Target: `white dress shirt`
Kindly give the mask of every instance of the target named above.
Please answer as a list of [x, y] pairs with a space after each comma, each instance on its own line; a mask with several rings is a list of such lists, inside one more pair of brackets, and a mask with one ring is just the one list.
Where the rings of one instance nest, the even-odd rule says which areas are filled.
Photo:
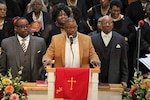
[[[78, 36], [78, 34], [76, 38], [73, 38], [73, 43], [74, 44], [70, 45], [71, 44], [69, 39], [66, 35], [66, 39], [65, 52], [65, 67], [69, 68], [67, 67], [72, 68], [80, 68], [80, 60], [79, 49]], [[71, 48], [72, 46], [72, 50]]]
[[112, 37], [112, 32], [111, 32], [107, 34], [105, 34], [102, 30], [101, 35], [103, 40], [106, 47], [107, 47]]

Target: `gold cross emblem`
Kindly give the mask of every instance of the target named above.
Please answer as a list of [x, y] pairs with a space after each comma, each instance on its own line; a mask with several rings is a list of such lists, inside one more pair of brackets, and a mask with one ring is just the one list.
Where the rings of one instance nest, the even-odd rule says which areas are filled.
[[76, 83], [76, 79], [75, 81], [73, 77], [72, 76], [70, 80], [67, 81], [70, 83], [70, 90], [73, 90], [73, 83]]
[[63, 88], [62, 90], [62, 87], [60, 87], [56, 90], [56, 94], [59, 94], [57, 93], [62, 92]]

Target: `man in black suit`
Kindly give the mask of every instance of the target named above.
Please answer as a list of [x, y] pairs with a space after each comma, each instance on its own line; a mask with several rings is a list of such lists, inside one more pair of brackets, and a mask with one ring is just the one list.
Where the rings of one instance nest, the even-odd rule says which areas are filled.
[[4, 75], [7, 74], [8, 69], [12, 68], [12, 76], [15, 77], [17, 76], [21, 66], [23, 66], [24, 67], [22, 75], [22, 80], [32, 82], [37, 80], [40, 79], [40, 76], [44, 76], [39, 73], [43, 68], [42, 65], [42, 58], [44, 54], [46, 51], [46, 44], [43, 38], [38, 37], [30, 35], [30, 27], [28, 22], [27, 19], [23, 18], [19, 18], [16, 22], [15, 27], [16, 36], [14, 36], [4, 39], [1, 44], [2, 48], [2, 52], [0, 56], [0, 73]]
[[125, 86], [127, 86], [128, 74], [128, 64], [127, 55], [126, 44], [125, 40], [121, 35], [114, 31], [112, 31], [113, 25], [113, 21], [111, 17], [107, 15], [100, 18], [99, 17], [98, 24], [100, 25], [98, 25], [101, 30], [100, 34], [93, 35], [92, 38], [93, 45], [95, 49], [95, 50], [99, 57], [101, 61], [101, 72], [99, 77], [99, 81], [103, 83], [120, 83]]

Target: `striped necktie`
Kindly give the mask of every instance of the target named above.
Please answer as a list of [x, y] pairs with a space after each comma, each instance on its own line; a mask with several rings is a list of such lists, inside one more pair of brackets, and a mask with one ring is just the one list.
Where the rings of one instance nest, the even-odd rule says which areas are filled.
[[24, 52], [26, 52], [26, 47], [25, 43], [26, 39], [22, 39], [22, 44], [21, 45]]

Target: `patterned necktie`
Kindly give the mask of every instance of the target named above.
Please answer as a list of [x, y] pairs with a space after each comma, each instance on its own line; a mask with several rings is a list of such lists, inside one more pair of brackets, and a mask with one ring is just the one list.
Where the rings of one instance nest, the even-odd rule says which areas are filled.
[[22, 44], [21, 45], [24, 52], [26, 52], [26, 47], [25, 43], [26, 39], [22, 39]]

